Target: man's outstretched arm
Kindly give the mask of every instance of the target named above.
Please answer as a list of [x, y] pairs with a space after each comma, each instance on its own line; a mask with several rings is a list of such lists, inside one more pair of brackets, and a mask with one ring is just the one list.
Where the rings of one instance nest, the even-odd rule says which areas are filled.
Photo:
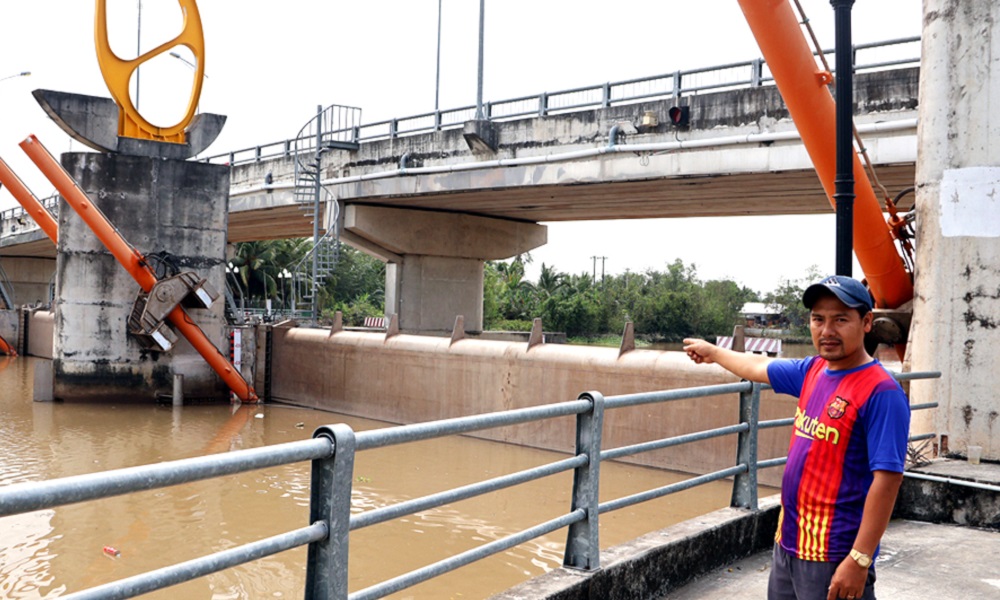
[[684, 350], [693, 361], [698, 364], [717, 364], [741, 378], [757, 382], [770, 384], [767, 368], [772, 359], [764, 355], [737, 352], [719, 347], [704, 340], [689, 338], [684, 340]]

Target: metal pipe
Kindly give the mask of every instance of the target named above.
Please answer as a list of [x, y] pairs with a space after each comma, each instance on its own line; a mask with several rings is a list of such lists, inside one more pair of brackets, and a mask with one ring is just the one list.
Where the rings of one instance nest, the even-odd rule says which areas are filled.
[[435, 101], [434, 107], [435, 115], [438, 115], [439, 111], [440, 71], [441, 73], [441, 38], [442, 16], [442, 0], [438, 0], [437, 40], [436, 65]]
[[[576, 400], [562, 403], [448, 419], [430, 422], [357, 432], [357, 450], [363, 450], [475, 431], [489, 428], [519, 424], [535, 420], [580, 414], [590, 409], [591, 403], [585, 400]], [[328, 428], [320, 427], [317, 432]]]
[[734, 476], [741, 473], [745, 473], [748, 469], [747, 465], [743, 464], [703, 475], [665, 486], [602, 503], [598, 509], [601, 514], [630, 506], [667, 495], [686, 490], [704, 484]]
[[348, 596], [349, 600], [374, 600], [474, 562], [575, 523], [586, 518], [586, 512], [580, 509], [515, 534], [475, 548], [371, 587], [359, 591]]
[[205, 456], [36, 482], [21, 483], [0, 487], [0, 517], [134, 492], [149, 490], [292, 463], [328, 457], [333, 453], [333, 445], [328, 438], [318, 438], [265, 447]]
[[668, 438], [605, 450], [601, 452], [601, 460], [612, 460], [631, 455], [665, 448], [737, 433], [743, 433], [749, 431], [749, 426], [746, 422], [714, 429], [681, 435]]
[[[70, 176], [33, 134], [19, 144], [22, 149], [56, 188], [69, 205], [76, 211], [116, 259], [147, 293], [157, 282], [156, 276], [141, 254], [126, 241]], [[256, 402], [258, 398], [254, 390], [183, 309], [179, 304], [170, 312], [168, 317], [171, 323], [243, 402]]]
[[902, 474], [910, 478], [930, 481], [972, 488], [994, 492], [1000, 492], [1000, 486], [982, 483], [973, 481], [961, 480], [931, 475], [911, 471], [907, 471]]
[[54, 243], [58, 244], [58, 225], [53, 216], [33, 194], [10, 168], [4, 160], [0, 159], [0, 183], [6, 186], [11, 193], [28, 214], [39, 226], [42, 230]]
[[350, 529], [355, 530], [374, 525], [396, 518], [413, 514], [441, 506], [539, 479], [551, 475], [567, 471], [589, 463], [589, 458], [583, 454], [574, 457], [548, 464], [442, 492], [353, 515], [350, 521]]
[[484, 26], [485, 0], [480, 0], [479, 23], [479, 37], [478, 60], [477, 91], [477, 98], [475, 120], [481, 120], [485, 119], [485, 114], [483, 108], [483, 80], [484, 58]]
[[853, 138], [853, 51], [851, 41], [851, 11], [854, 0], [831, 0], [835, 13], [835, 36], [836, 102], [836, 168], [834, 197], [836, 208], [836, 253], [835, 274], [851, 277], [853, 269], [854, 205], [855, 198], [853, 168], [854, 153]]
[[309, 526], [173, 565], [65, 596], [65, 600], [114, 600], [130, 598], [198, 578], [216, 572], [324, 539], [328, 534], [327, 523], [317, 522]]

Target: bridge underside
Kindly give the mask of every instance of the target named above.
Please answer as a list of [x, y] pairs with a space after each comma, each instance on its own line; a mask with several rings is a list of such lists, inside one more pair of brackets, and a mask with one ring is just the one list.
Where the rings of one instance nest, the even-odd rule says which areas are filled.
[[[776, 172], [659, 178], [615, 182], [481, 189], [434, 194], [392, 195], [368, 197], [365, 201], [352, 203], [469, 214], [531, 222], [586, 220], [823, 214], [832, 210], [812, 168]], [[290, 192], [285, 203], [269, 199], [265, 210], [252, 197], [235, 201], [229, 217], [229, 242], [237, 242], [312, 236], [312, 228], [297, 205], [292, 204]], [[38, 231], [36, 240], [30, 233], [20, 238], [20, 242], [0, 249], [0, 256], [55, 256], [55, 246]], [[892, 195], [914, 184], [914, 163], [878, 166], [879, 179]], [[912, 196], [903, 205], [908, 209]]]
[[[745, 216], [824, 214], [833, 211], [813, 169], [774, 172], [661, 178], [613, 182], [481, 189], [432, 194], [368, 196], [364, 201], [347, 200], [351, 203], [469, 214], [532, 222], [548, 222], [589, 220]], [[240, 210], [238, 200], [230, 216], [229, 237], [231, 242], [311, 236], [311, 227], [292, 203], [288, 203], [263, 210]], [[892, 195], [914, 184], [914, 163], [878, 166], [878, 177]], [[244, 199], [251, 205], [254, 199]]]

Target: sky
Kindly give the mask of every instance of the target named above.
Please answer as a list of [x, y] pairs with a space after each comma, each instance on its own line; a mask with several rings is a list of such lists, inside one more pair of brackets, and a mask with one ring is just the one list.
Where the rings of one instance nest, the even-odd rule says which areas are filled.
[[[199, 110], [229, 116], [224, 131], [206, 153], [215, 154], [294, 137], [320, 105], [338, 104], [361, 107], [363, 123], [433, 111], [437, 93], [441, 110], [476, 103], [479, 9], [477, 0], [200, 0], [198, 5], [205, 34], [205, 75]], [[735, 0], [615, 0], [485, 0], [483, 97], [488, 101], [753, 59], [760, 54]], [[700, 280], [727, 278], [765, 294], [786, 279], [799, 279], [814, 265], [821, 273], [834, 271], [834, 218], [829, 216], [793, 217], [742, 217], [634, 220], [548, 224], [549, 244], [533, 251], [527, 275], [534, 278], [543, 263], [569, 273], [591, 272], [597, 255], [609, 275], [663, 268], [678, 259], [695, 266]], [[34, 88], [110, 97], [96, 59], [94, 43], [94, 3], [83, 0], [0, 0], [3, 30], [0, 40], [0, 79], [28, 70], [32, 76], [0, 80], [0, 153], [39, 198], [54, 191], [16, 145], [32, 132], [54, 153], [83, 150], [47, 118], [30, 94]], [[183, 28], [177, 0], [107, 0], [111, 47], [124, 59], [174, 38]], [[141, 67], [138, 104], [143, 116], [159, 125], [175, 124], [186, 110], [194, 74], [185, 62], [163, 53]], [[852, 13], [855, 43], [874, 42], [921, 34], [920, 0], [857, 0]], [[834, 14], [829, 0], [800, 0], [824, 48], [834, 46]], [[440, 86], [436, 85], [439, 3], [441, 8]], [[0, 210], [17, 205], [6, 189], [0, 189]], [[185, 47], [176, 51], [190, 63], [197, 59]]]

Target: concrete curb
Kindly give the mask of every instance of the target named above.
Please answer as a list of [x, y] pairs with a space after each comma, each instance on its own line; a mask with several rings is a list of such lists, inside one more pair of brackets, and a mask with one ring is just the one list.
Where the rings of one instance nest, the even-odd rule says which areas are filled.
[[490, 600], [632, 600], [657, 599], [706, 573], [772, 546], [779, 510], [779, 497], [775, 495], [761, 501], [761, 509], [755, 512], [733, 508], [725, 508], [646, 535], [601, 553], [602, 569], [590, 573], [562, 568], [533, 579], [495, 596]]

